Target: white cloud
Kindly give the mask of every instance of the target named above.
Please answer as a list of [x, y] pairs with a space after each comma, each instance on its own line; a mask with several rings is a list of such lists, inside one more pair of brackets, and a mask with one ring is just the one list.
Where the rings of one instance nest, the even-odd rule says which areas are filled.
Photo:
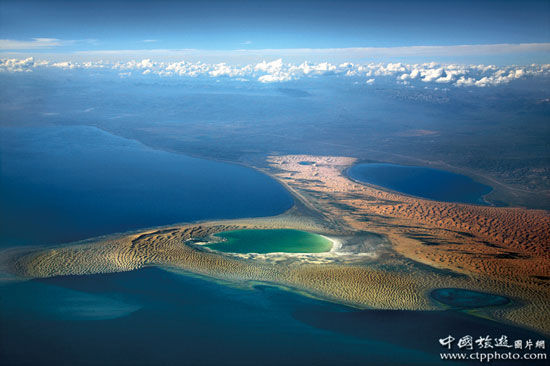
[[60, 62], [52, 63], [51, 66], [53, 67], [65, 69], [73, 69], [79, 66], [69, 61], [63, 61], [65, 62]]
[[245, 70], [240, 68], [229, 66], [228, 65], [224, 63], [220, 63], [220, 64], [213, 65], [213, 69], [208, 72], [209, 75], [214, 77], [225, 76], [232, 77], [241, 76], [245, 74]]
[[0, 71], [17, 72], [32, 72], [34, 67], [35, 67], [35, 63], [34, 58], [30, 57], [25, 59], [0, 59]]
[[459, 86], [471, 86], [475, 85], [475, 79], [474, 79], [470, 77], [467, 78], [463, 76], [461, 76], [460, 79], [457, 80], [456, 85]]
[[298, 70], [300, 70], [300, 67], [297, 67], [290, 64], [284, 64], [281, 58], [270, 62], [263, 61], [257, 64], [253, 67], [253, 71], [266, 74], [258, 77], [258, 81], [264, 83], [277, 82], [288, 81], [293, 79], [293, 75]]
[[0, 50], [23, 50], [40, 49], [56, 47], [61, 46], [67, 43], [69, 41], [63, 41], [59, 39], [53, 38], [34, 38], [29, 41], [25, 41], [5, 39], [0, 39]]
[[158, 57], [183, 58], [213, 62], [214, 59], [221, 60], [217, 62], [256, 62], [266, 59], [281, 58], [301, 63], [305, 60], [337, 60], [338, 64], [351, 61], [355, 62], [369, 58], [396, 58], [419, 57], [425, 58], [448, 57], [483, 56], [517, 55], [522, 56], [533, 53], [546, 54], [550, 53], [550, 42], [545, 43], [493, 44], [469, 45], [425, 46], [381, 47], [333, 48], [320, 49], [314, 48], [279, 49], [260, 49], [212, 50], [190, 49], [129, 49], [81, 51], [76, 53], [82, 55], [117, 56], [140, 57], [146, 55], [150, 57]]
[[424, 69], [420, 72], [421, 76], [423, 82], [431, 82], [441, 77], [443, 73], [443, 68], [426, 68], [428, 69]]
[[263, 61], [259, 63], [254, 66], [254, 69], [258, 71], [263, 71], [269, 73], [273, 73], [280, 72], [283, 66], [283, 63], [281, 58], [278, 59], [270, 62]]
[[283, 82], [305, 78], [325, 77], [329, 75], [339, 78], [347, 78], [370, 85], [375, 82], [382, 85], [387, 82], [413, 86], [442, 84], [459, 87], [486, 87], [507, 84], [515, 80], [538, 77], [550, 77], [550, 65], [506, 66], [483, 65], [439, 64], [434, 62], [419, 64], [391, 63], [376, 63], [362, 64], [347, 62], [341, 64], [304, 62], [297, 64], [284, 62], [281, 58], [269, 61], [264, 60], [258, 63], [239, 65], [182, 61], [170, 62], [162, 61], [154, 61], [148, 58], [123, 62], [111, 62], [102, 60], [78, 62], [72, 61], [58, 61], [38, 60], [32, 58], [0, 58], [0, 72], [31, 72], [35, 70], [41, 71], [49, 69], [66, 70], [91, 70], [107, 72], [115, 72], [121, 77], [198, 77], [215, 78], [224, 77], [242, 81], [256, 80], [262, 83]]
[[291, 79], [290, 75], [286, 74], [279, 75], [275, 75], [267, 74], [269, 75], [264, 75], [259, 77], [258, 80], [259, 81], [263, 83], [280, 82], [287, 81], [291, 80]]

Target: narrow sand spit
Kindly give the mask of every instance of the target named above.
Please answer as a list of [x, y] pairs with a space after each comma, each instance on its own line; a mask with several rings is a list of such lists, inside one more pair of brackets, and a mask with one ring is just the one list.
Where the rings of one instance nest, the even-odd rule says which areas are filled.
[[[272, 218], [219, 221], [176, 226], [78, 244], [40, 250], [10, 256], [10, 271], [29, 278], [63, 275], [126, 271], [149, 266], [171, 267], [219, 279], [238, 282], [253, 281], [276, 283], [313, 294], [322, 298], [362, 308], [432, 310], [440, 308], [428, 295], [434, 288], [455, 287], [494, 293], [511, 298], [513, 303], [503, 307], [478, 310], [481, 315], [550, 333], [550, 290], [544, 278], [550, 277], [549, 259], [550, 221], [548, 212], [510, 208], [484, 207], [416, 199], [353, 182], [342, 175], [342, 171], [355, 161], [351, 158], [298, 155], [271, 157], [268, 173], [283, 183], [306, 206], [305, 213], [294, 211]], [[215, 252], [193, 244], [191, 239], [201, 239], [218, 232], [240, 229], [264, 229], [289, 228], [310, 231], [324, 235], [334, 242], [331, 252], [314, 254], [235, 255]], [[366, 231], [384, 235], [388, 244], [371, 245], [358, 240]], [[304, 166], [300, 161], [313, 161]]]

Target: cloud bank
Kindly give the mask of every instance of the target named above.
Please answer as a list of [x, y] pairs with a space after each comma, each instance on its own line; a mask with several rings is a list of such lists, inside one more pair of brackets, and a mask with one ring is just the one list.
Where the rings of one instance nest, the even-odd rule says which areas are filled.
[[0, 39], [0, 49], [5, 57], [26, 57], [44, 55], [46, 51], [50, 57], [57, 59], [64, 57], [71, 60], [80, 59], [121, 59], [128, 60], [132, 59], [149, 58], [161, 61], [183, 59], [194, 62], [200, 61], [212, 63], [224, 62], [236, 64], [259, 62], [265, 59], [280, 59], [300, 63], [307, 60], [318, 62], [325, 61], [340, 63], [348, 61], [357, 62], [383, 61], [388, 62], [424, 62], [434, 60], [445, 62], [452, 62], [491, 63], [550, 63], [550, 43], [521, 43], [442, 45], [422, 45], [387, 47], [316, 48], [266, 49], [254, 49], [249, 46], [253, 43], [248, 40], [241, 43], [244, 48], [220, 50], [181, 48], [151, 48], [151, 46], [165, 44], [155, 39], [144, 39], [136, 41], [142, 44], [142, 49], [97, 49], [98, 45], [110, 43], [94, 39], [74, 40], [64, 40], [53, 38], [35, 38], [28, 40]]
[[31, 50], [57, 47], [65, 45], [71, 41], [63, 41], [59, 39], [53, 38], [34, 38], [29, 41], [25, 41], [5, 39], [0, 39], [0, 50]]
[[380, 81], [394, 83], [407, 86], [440, 85], [459, 87], [486, 87], [507, 84], [515, 80], [539, 77], [550, 77], [550, 64], [521, 66], [470, 65], [429, 63], [415, 64], [393, 63], [376, 63], [360, 64], [348, 62], [339, 64], [304, 62], [299, 64], [285, 62], [281, 59], [242, 65], [230, 65], [226, 63], [209, 63], [184, 61], [164, 62], [147, 59], [124, 61], [58, 61], [36, 60], [32, 57], [23, 59], [11, 58], [0, 59], [0, 72], [8, 73], [37, 72], [51, 70], [89, 70], [111, 72], [120, 77], [197, 78], [225, 78], [243, 82], [278, 83], [307, 78], [336, 77], [347, 78], [356, 83], [375, 84]]
[[[359, 47], [337, 48], [317, 48], [263, 49], [210, 50], [192, 49], [128, 49], [106, 50], [94, 50], [76, 49], [75, 53], [92, 55], [125, 54], [144, 54], [185, 56], [194, 55], [206, 56], [211, 55], [223, 55], [227, 57], [249, 54], [263, 56], [278, 56], [282, 57], [296, 55], [340, 55], [362, 57], [376, 57], [385, 56], [389, 57], [410, 56], [424, 56], [428, 57], [449, 56], [519, 54], [543, 52], [550, 53], [550, 43], [521, 43], [517, 44], [505, 43], [499, 44], [475, 44], [453, 45], [428, 45], [385, 47]], [[0, 39], [0, 50], [30, 50], [44, 48], [53, 48], [75, 43], [75, 40], [63, 40], [55, 38], [33, 38], [29, 40]], [[143, 39], [143, 43], [155, 43], [157, 39]], [[249, 39], [240, 44], [245, 45], [253, 44]]]

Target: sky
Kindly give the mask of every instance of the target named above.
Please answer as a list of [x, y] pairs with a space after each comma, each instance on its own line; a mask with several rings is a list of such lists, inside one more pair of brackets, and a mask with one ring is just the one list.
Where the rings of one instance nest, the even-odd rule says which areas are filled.
[[78, 1], [14, 1], [0, 0], [0, 52], [7, 55], [61, 55], [105, 57], [124, 56], [182, 57], [191, 53], [199, 60], [201, 56], [219, 59], [273, 58], [280, 57], [322, 60], [353, 58], [357, 61], [372, 58], [391, 60], [395, 59], [506, 63], [550, 63], [550, 1], [485, 1], [348, 1], [259, 0], [227, 1]]

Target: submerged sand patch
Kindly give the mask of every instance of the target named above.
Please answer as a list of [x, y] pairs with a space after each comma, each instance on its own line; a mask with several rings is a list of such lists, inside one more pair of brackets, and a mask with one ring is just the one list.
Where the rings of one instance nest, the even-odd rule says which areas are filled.
[[[30, 278], [126, 271], [149, 266], [169, 267], [231, 282], [268, 282], [303, 291], [328, 300], [363, 308], [425, 310], [441, 309], [429, 296], [433, 289], [453, 287], [496, 294], [512, 299], [511, 304], [502, 307], [479, 309], [478, 314], [549, 333], [550, 292], [546, 283], [537, 277], [549, 276], [548, 253], [549, 220], [547, 212], [454, 204], [416, 199], [387, 192], [353, 182], [340, 173], [355, 160], [350, 158], [304, 156], [271, 157], [272, 170], [267, 172], [281, 181], [303, 203], [304, 211], [292, 210], [286, 214], [271, 218], [228, 220], [175, 226], [70, 245], [38, 250], [11, 257], [11, 271]], [[255, 254], [217, 253], [192, 242], [222, 231], [283, 228], [309, 231], [339, 240], [339, 248], [326, 253], [308, 254], [277, 253]], [[314, 162], [305, 165], [301, 161]]]

